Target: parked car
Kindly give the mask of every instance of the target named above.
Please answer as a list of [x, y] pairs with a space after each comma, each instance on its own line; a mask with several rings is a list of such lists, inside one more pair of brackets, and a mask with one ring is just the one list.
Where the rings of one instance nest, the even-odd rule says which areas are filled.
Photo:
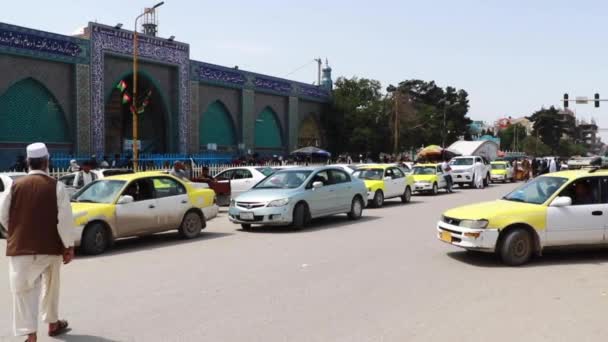
[[224, 170], [214, 177], [215, 180], [219, 182], [230, 182], [231, 198], [235, 198], [250, 189], [259, 182], [276, 171], [269, 167], [238, 167]]
[[[59, 177], [59, 181], [66, 185], [66, 188], [70, 196], [71, 196], [84, 186], [84, 180], [82, 176], [82, 171], [78, 171]], [[135, 171], [128, 169], [95, 169], [90, 171], [92, 175], [92, 180], [103, 179], [107, 177], [118, 175], [127, 174], [131, 174]]]
[[356, 164], [334, 164], [328, 166], [336, 167], [340, 168], [350, 174], [352, 174], [358, 169], [358, 165]]
[[434, 195], [438, 194], [439, 189], [447, 189], [447, 181], [446, 181], [440, 164], [418, 164], [414, 166], [412, 173], [414, 184], [414, 191], [421, 193], [430, 193]]
[[206, 221], [211, 218], [217, 216], [218, 208], [215, 202], [215, 193], [204, 184], [185, 182], [175, 177], [157, 172], [143, 172], [109, 177], [90, 183], [75, 194], [72, 199], [72, 207], [76, 228], [76, 244], [87, 254], [99, 254], [104, 252], [116, 239], [135, 236], [142, 236], [177, 229], [182, 237], [188, 239], [197, 237], [206, 226]]
[[353, 173], [353, 177], [363, 180], [367, 188], [367, 199], [372, 206], [377, 207], [382, 207], [384, 203], [385, 199], [400, 198], [403, 203], [410, 202], [414, 184], [414, 180], [413, 176], [409, 176], [404, 173], [401, 168], [393, 165], [379, 165], [365, 166], [358, 169]]
[[353, 221], [360, 218], [366, 203], [367, 191], [364, 182], [353, 177], [341, 169], [334, 167], [305, 167], [303, 168], [292, 168], [276, 172], [251, 189], [232, 200], [229, 210], [229, 220], [236, 224], [241, 224], [243, 229], [249, 229], [254, 225], [291, 225], [296, 228], [303, 228], [311, 219], [344, 213]]
[[497, 253], [505, 264], [514, 266], [524, 264], [534, 255], [540, 255], [545, 248], [550, 247], [593, 245], [605, 245], [607, 229], [605, 220], [608, 213], [608, 204], [606, 200], [608, 189], [608, 170], [592, 170], [563, 171], [544, 175], [522, 185], [499, 200], [475, 204], [457, 208], [446, 211], [437, 225], [437, 238], [444, 242], [469, 250]]
[[[474, 188], [475, 184], [475, 176], [476, 172], [484, 172], [484, 186], [488, 186], [491, 178], [490, 174], [491, 168], [489, 162], [481, 156], [460, 156], [452, 159], [449, 163], [452, 170], [451, 172], [454, 185], [460, 185], [458, 186], [467, 185]], [[482, 171], [476, 171], [476, 163], [479, 162], [483, 165]]]
[[494, 161], [490, 163], [491, 167], [491, 171], [490, 176], [492, 182], [501, 182], [506, 183], [507, 181], [512, 182], [514, 181], [514, 172], [513, 167], [509, 161]]
[[[7, 173], [0, 173], [0, 207], [5, 199], [8, 192], [11, 188], [14, 180], [15, 180], [26, 175], [26, 173], [20, 172], [11, 172]], [[7, 229], [0, 224], [0, 238], [7, 238]]]

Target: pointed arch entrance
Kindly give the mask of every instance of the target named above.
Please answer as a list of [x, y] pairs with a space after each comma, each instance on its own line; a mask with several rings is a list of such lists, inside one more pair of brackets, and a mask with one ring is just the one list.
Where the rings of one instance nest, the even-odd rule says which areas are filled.
[[201, 114], [201, 118], [199, 121], [199, 144], [202, 149], [206, 149], [209, 144], [216, 144], [219, 150], [225, 151], [234, 149], [237, 143], [235, 127], [230, 113], [224, 104], [220, 101], [215, 101], [209, 105], [205, 111]]
[[310, 146], [321, 147], [322, 142], [321, 133], [320, 127], [315, 116], [311, 113], [300, 123], [298, 135], [298, 147], [305, 147]]
[[[139, 114], [138, 132], [140, 143], [140, 153], [165, 153], [171, 151], [172, 131], [171, 116], [160, 88], [151, 76], [146, 73], [139, 72], [138, 77], [138, 102], [140, 103], [147, 98], [148, 100], [143, 112]], [[131, 103], [123, 100], [126, 93], [130, 98], [133, 89], [132, 74], [127, 74], [115, 82], [106, 99], [105, 110], [105, 152], [109, 154], [131, 152], [131, 144], [133, 137], [133, 118], [131, 112]], [[126, 87], [124, 91], [117, 87], [122, 82]]]
[[71, 137], [64, 111], [50, 91], [40, 82], [32, 78], [26, 78], [12, 85], [7, 91], [0, 95], [0, 141], [5, 142], [31, 143], [37, 141], [42, 141], [48, 143], [71, 143]]
[[270, 107], [266, 107], [261, 111], [256, 120], [255, 127], [255, 149], [276, 150], [283, 150], [283, 142], [280, 125], [277, 115]]

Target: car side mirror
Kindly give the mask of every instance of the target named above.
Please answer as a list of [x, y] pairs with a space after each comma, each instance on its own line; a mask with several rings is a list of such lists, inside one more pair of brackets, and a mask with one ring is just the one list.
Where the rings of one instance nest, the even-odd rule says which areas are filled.
[[312, 185], [313, 189], [317, 189], [322, 187], [324, 186], [323, 182], [317, 181], [312, 183], [314, 184]]
[[572, 205], [572, 201], [571, 197], [565, 196], [559, 196], [554, 199], [550, 206], [555, 207], [564, 207]]
[[132, 196], [128, 195], [123, 195], [125, 196], [120, 196], [120, 197], [117, 203], [118, 204], [122, 205], [123, 204], [128, 204], [134, 202], [134, 198]]
[[389, 181], [393, 179], [389, 176], [385, 177], [384, 178], [385, 181]]

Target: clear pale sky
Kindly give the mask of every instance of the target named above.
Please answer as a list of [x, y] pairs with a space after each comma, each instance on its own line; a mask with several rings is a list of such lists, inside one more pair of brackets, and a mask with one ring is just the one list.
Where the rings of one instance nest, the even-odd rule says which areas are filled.
[[[450, 85], [468, 90], [471, 101], [470, 118], [491, 121], [506, 115], [516, 116], [527, 115], [544, 105], [560, 106], [563, 93], [592, 96], [596, 91], [608, 99], [608, 88], [605, 81], [608, 71], [608, 46], [606, 42], [608, 2], [583, 0], [476, 1], [472, 0], [410, 1], [311, 0], [305, 1], [268, 0], [248, 1], [166, 0], [160, 11], [160, 36], [174, 35], [191, 46], [191, 58], [204, 61], [283, 77], [316, 57], [328, 58], [333, 69], [334, 79], [340, 76], [356, 76], [378, 79], [385, 85], [413, 78], [436, 81], [440, 86]], [[132, 29], [134, 17], [145, 7], [152, 5], [157, 1], [114, 0], [94, 1], [50, 0], [3, 1], [0, 21], [69, 35], [90, 20], [112, 25], [119, 22]], [[597, 110], [591, 105], [573, 105], [579, 118], [596, 118], [600, 126], [608, 128], [608, 102]], [[312, 63], [287, 78], [310, 83], [316, 80], [316, 67]]]

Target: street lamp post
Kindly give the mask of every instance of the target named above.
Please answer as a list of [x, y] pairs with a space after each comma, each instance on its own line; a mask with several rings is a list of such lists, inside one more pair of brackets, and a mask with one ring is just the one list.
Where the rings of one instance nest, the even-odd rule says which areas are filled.
[[444, 106], [443, 111], [443, 120], [442, 139], [442, 148], [445, 148], [446, 132], [447, 127], [446, 120], [447, 108], [452, 104], [448, 101], [447, 100], [443, 101]]
[[393, 132], [394, 136], [393, 143], [394, 143], [393, 148], [393, 152], [397, 154], [399, 153], [399, 142], [400, 120], [398, 110], [399, 96], [399, 92], [397, 88], [390, 84], [387, 88], [387, 93], [393, 93], [394, 107], [394, 123], [393, 121], [394, 128]]
[[137, 105], [138, 58], [138, 20], [146, 14], [154, 12], [156, 8], [162, 6], [165, 2], [159, 2], [151, 8], [146, 8], [143, 13], [136, 17], [134, 26], [133, 45], [133, 81], [132, 106], [133, 114], [132, 112], [133, 130], [133, 166], [135, 170], [137, 170], [139, 161], [138, 130], [138, 113], [139, 109]]

